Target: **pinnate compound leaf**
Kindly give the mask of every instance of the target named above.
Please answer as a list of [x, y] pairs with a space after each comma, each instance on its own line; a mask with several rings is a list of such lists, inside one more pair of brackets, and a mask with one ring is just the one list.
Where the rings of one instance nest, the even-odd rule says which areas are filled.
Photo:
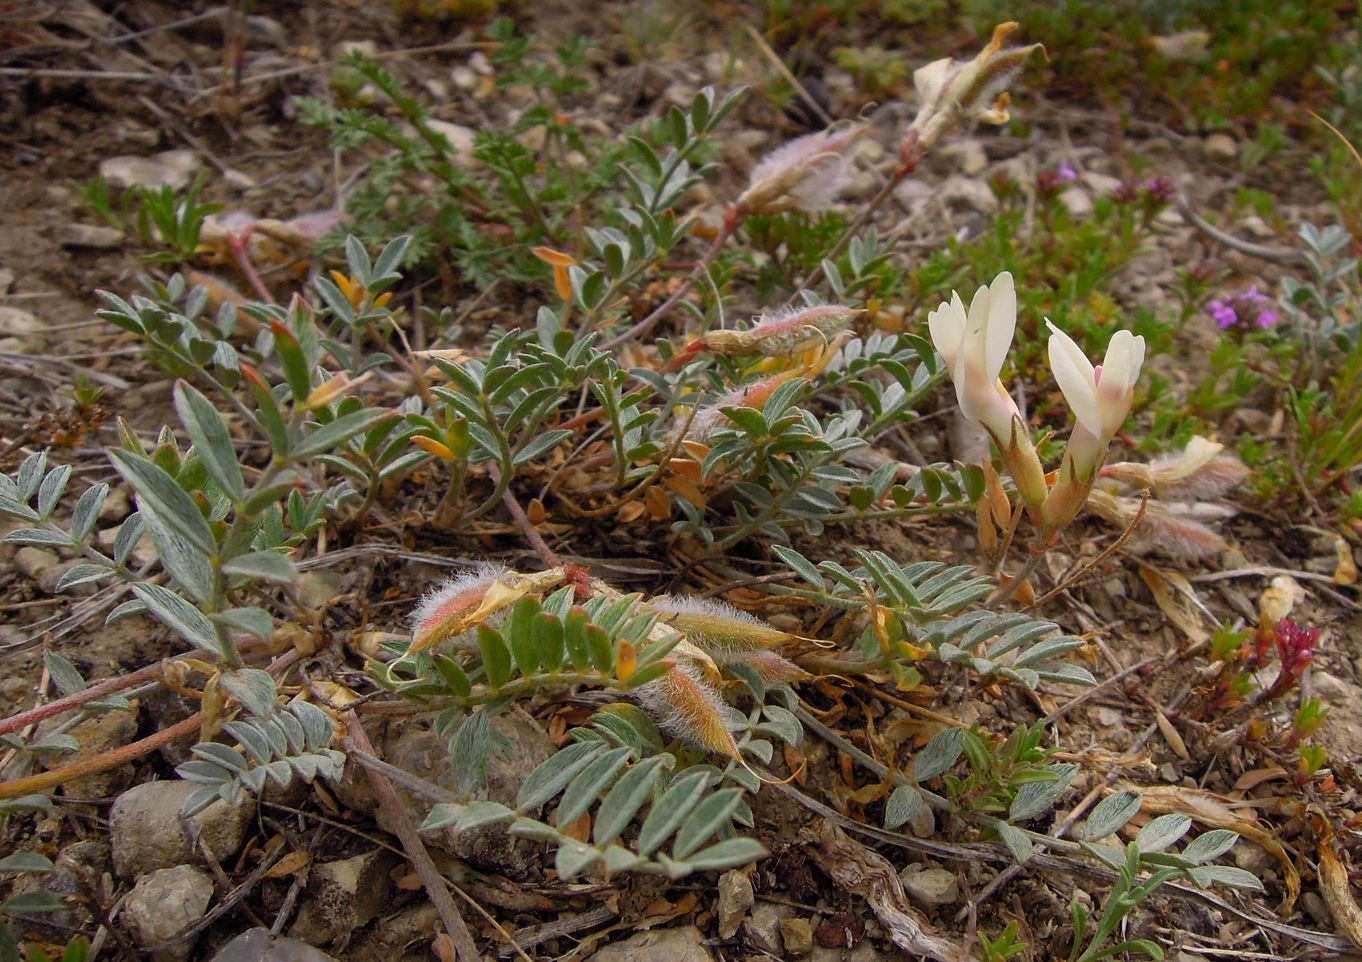
[[174, 630], [195, 647], [220, 657], [224, 657], [228, 654], [211, 621], [196, 607], [190, 604], [177, 594], [164, 586], [147, 583], [140, 583], [129, 586], [140, 602], [155, 616]]
[[706, 771], [694, 771], [681, 774], [654, 804], [641, 828], [637, 844], [638, 851], [644, 855], [651, 855], [673, 833], [695, 806], [712, 781], [713, 773]]
[[615, 783], [603, 800], [596, 815], [593, 836], [596, 845], [603, 846], [616, 839], [651, 796], [652, 789], [662, 771], [667, 758], [663, 756], [656, 756], [637, 763]]
[[166, 471], [149, 459], [120, 450], [112, 450], [109, 455], [117, 470], [132, 487], [140, 500], [144, 501], [164, 524], [206, 558], [216, 556], [217, 545], [211, 529], [195, 502]]
[[686, 817], [676, 835], [672, 856], [678, 860], [684, 860], [694, 852], [706, 841], [727, 824], [742, 799], [742, 790], [737, 788], [720, 789], [702, 800]]
[[207, 472], [232, 500], [240, 501], [245, 493], [244, 479], [229, 431], [219, 412], [205, 396], [184, 381], [177, 381], [174, 388], [174, 405]]
[[521, 785], [516, 800], [516, 807], [522, 811], [533, 810], [544, 804], [561, 792], [573, 778], [607, 748], [602, 742], [578, 742], [565, 747], [535, 768]]
[[609, 750], [586, 766], [572, 781], [563, 793], [555, 818], [556, 823], [561, 830], [582, 816], [612, 783], [633, 753], [633, 749], [622, 747]]

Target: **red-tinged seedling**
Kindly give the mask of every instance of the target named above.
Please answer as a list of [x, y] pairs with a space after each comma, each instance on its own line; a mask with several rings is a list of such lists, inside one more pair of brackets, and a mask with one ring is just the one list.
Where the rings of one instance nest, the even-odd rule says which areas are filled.
[[1275, 644], [1280, 660], [1278, 676], [1263, 694], [1263, 700], [1271, 700], [1282, 696], [1295, 687], [1304, 671], [1313, 662], [1313, 651], [1321, 636], [1322, 629], [1305, 627], [1288, 618], [1282, 618], [1273, 625], [1268, 633]]

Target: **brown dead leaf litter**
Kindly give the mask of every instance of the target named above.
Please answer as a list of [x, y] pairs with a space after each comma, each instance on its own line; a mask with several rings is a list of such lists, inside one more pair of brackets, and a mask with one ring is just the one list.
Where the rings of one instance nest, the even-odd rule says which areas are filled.
[[[888, 778], [948, 718], [996, 732], [1048, 718], [1082, 771], [1054, 818], [1059, 836], [1101, 795], [1132, 784], [1145, 794], [1141, 821], [1169, 811], [1243, 834], [1233, 860], [1266, 884], [1260, 899], [1169, 887], [1132, 926], [1185, 959], [1334, 957], [1362, 943], [1349, 870], [1362, 856], [1356, 835], [1327, 828], [1353, 822], [1362, 789], [1362, 671], [1355, 641], [1359, 606], [1332, 537], [1244, 507], [1228, 528], [1233, 564], [1186, 569], [1155, 555], [1115, 554], [1049, 600], [1042, 613], [1091, 640], [1087, 656], [1102, 685], [1080, 695], [962, 686], [959, 673], [937, 669], [918, 692], [815, 684], [804, 693], [819, 736], [772, 765], [790, 783], [770, 786], [756, 799], [757, 834], [772, 854], [749, 872], [669, 884], [646, 877], [563, 884], [535, 845], [501, 836], [428, 840], [433, 863], [486, 956], [622, 960], [970, 958], [970, 934], [1017, 923], [1032, 960], [1068, 944], [1070, 899], [1099, 905], [1112, 875], [1057, 852], [1041, 852], [1021, 870], [963, 823], [913, 824], [905, 834], [879, 829]], [[389, 68], [442, 102], [436, 116], [472, 126], [505, 124], [507, 108], [495, 98], [477, 100], [449, 79], [478, 50], [479, 30], [456, 22], [406, 21], [387, 3], [252, 4], [243, 30], [229, 31], [229, 8], [133, 0], [117, 5], [56, 0], [40, 9], [2, 12], [10, 37], [0, 41], [0, 197], [0, 310], [8, 311], [0, 357], [0, 468], [65, 431], [75, 470], [95, 481], [112, 424], [62, 425], [62, 389], [79, 373], [106, 387], [105, 406], [147, 432], [174, 421], [169, 379], [140, 360], [132, 341], [92, 319], [92, 289], [130, 290], [144, 265], [134, 241], [71, 232], [92, 220], [67, 180], [90, 178], [109, 157], [175, 155], [209, 175], [207, 197], [254, 216], [286, 219], [333, 210], [340, 184], [322, 133], [297, 124], [293, 95], [324, 95], [332, 52], [348, 41], [371, 40]], [[76, 898], [68, 911], [23, 924], [27, 935], [58, 945], [78, 933], [96, 936], [99, 958], [133, 958], [161, 938], [155, 959], [452, 959], [441, 918], [364, 771], [352, 763], [343, 782], [208, 812], [192, 846], [174, 816], [182, 797], [171, 768], [188, 757], [186, 736], [123, 768], [64, 786], [52, 814], [8, 818], [0, 851], [44, 851], [59, 863], [45, 885]], [[1298, 620], [1326, 629], [1308, 684], [1334, 711], [1323, 732], [1337, 791], [1294, 790], [1279, 751], [1243, 738], [1248, 714], [1207, 712], [1207, 641], [1222, 622], [1256, 623], [1261, 596], [1273, 584], [1294, 597]], [[149, 666], [178, 650], [166, 631], [143, 619], [104, 626], [94, 598], [53, 595], [62, 560], [38, 549], [0, 548], [0, 703], [7, 715], [46, 697], [40, 651], [50, 645], [94, 680]], [[521, 9], [527, 25], [548, 42], [581, 33], [597, 40], [592, 82], [614, 94], [623, 114], [595, 118], [612, 130], [659, 113], [680, 93], [714, 81], [777, 90], [784, 82], [756, 48], [721, 69], [743, 29], [733, 6], [702, 6], [663, 60], [633, 63], [615, 29], [627, 5], [542, 3]], [[328, 603], [324, 629], [338, 641], [361, 624], [398, 625], [417, 586], [468, 558], [524, 559], [529, 552], [508, 520], [454, 538], [423, 529], [414, 492], [397, 529], [358, 532], [309, 570], [304, 588]], [[1136, 155], [1187, 183], [1192, 206], [1213, 211], [1246, 182], [1242, 174], [1206, 161], [1195, 139], [1148, 122], [1117, 130], [1104, 109], [1026, 91], [1031, 138], [967, 132], [987, 172], [1040, 170], [1054, 141], [1080, 147], [1089, 170], [1118, 178]], [[706, 564], [676, 548], [660, 554], [646, 523], [561, 532], [560, 554], [629, 589], [710, 591], [804, 630], [816, 613], [776, 607], [741, 582], [771, 572], [758, 558]], [[1108, 292], [1127, 308], [1168, 306], [1176, 266], [1211, 257], [1269, 281], [1283, 268], [1222, 247], [1177, 214]], [[970, 560], [976, 549], [972, 526], [956, 520], [855, 525], [801, 547], [814, 557], [845, 557], [853, 546], [875, 547], [898, 559]], [[541, 699], [500, 719], [517, 757], [489, 774], [489, 797], [509, 799], [527, 770], [554, 750], [565, 722], [585, 719], [591, 703]], [[155, 684], [137, 692], [132, 707], [75, 730], [87, 756], [183, 723], [196, 706]], [[363, 727], [376, 756], [435, 785], [449, 784], [447, 751], [425, 722], [370, 720]], [[735, 183], [763, 150], [803, 130], [798, 109], [782, 113], [755, 95], [719, 142]], [[964, 204], [882, 210], [906, 258], [978, 228], [985, 213]], [[476, 308], [480, 326], [530, 317], [537, 293], [501, 287], [484, 297], [450, 273], [424, 284], [423, 302]], [[1279, 196], [1284, 231], [1319, 216], [1321, 203], [1285, 161], [1255, 170], [1248, 184]], [[1114, 534], [1079, 526], [1037, 577], [1043, 594], [1098, 557]], [[802, 63], [834, 117], [856, 115], [863, 99], [845, 74], [825, 63]], [[310, 678], [358, 671], [338, 643], [307, 662]], [[916, 440], [929, 461], [949, 456], [944, 420]], [[1202, 375], [1200, 351], [1160, 372], [1192, 385]], [[893, 103], [872, 116], [886, 144], [905, 117]], [[158, 925], [157, 906], [194, 902], [191, 922]], [[399, 783], [395, 802], [418, 819], [431, 802]], [[110, 840], [137, 822], [139, 845], [112, 853]], [[1243, 411], [1244, 427], [1271, 431], [1268, 415]], [[921, 172], [927, 186], [948, 177], [950, 162]]]

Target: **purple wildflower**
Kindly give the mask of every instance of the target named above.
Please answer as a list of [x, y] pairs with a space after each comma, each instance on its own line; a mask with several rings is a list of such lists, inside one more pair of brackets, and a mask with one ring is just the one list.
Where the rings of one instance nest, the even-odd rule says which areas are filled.
[[1075, 169], [1066, 163], [1061, 163], [1056, 171], [1056, 176], [1059, 181], [1063, 183], [1068, 183], [1076, 180], [1078, 175]]
[[1170, 204], [1176, 197], [1176, 186], [1172, 180], [1165, 176], [1157, 176], [1148, 181], [1145, 187], [1149, 200], [1154, 203], [1161, 204]]
[[1274, 326], [1278, 319], [1277, 313], [1269, 307], [1271, 299], [1259, 291], [1255, 284], [1226, 297], [1212, 300], [1205, 305], [1205, 310], [1222, 330], [1237, 329], [1246, 330], [1254, 328], [1267, 329]]

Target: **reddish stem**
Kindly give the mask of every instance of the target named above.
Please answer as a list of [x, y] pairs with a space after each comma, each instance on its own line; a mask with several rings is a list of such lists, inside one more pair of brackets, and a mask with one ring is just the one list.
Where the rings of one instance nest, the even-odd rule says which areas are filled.
[[[547, 568], [561, 568], [561, 562], [530, 521], [509, 487], [502, 495], [503, 502], [511, 513], [515, 523]], [[501, 478], [500, 466], [493, 462], [488, 462], [489, 474], [494, 484], [500, 484]]]
[[706, 271], [726, 242], [745, 220], [746, 212], [735, 203], [726, 214], [723, 225], [703, 257], [695, 265], [690, 274], [670, 297], [635, 325], [601, 345], [601, 350], [611, 350], [630, 340], [641, 337], [652, 329], [691, 289], [698, 278]]
[[[198, 731], [203, 719], [202, 711], [136, 742], [57, 769], [31, 776], [0, 783], [0, 799], [9, 799], [29, 794], [47, 792], [68, 781], [115, 768], [132, 761], [180, 737]], [[278, 675], [300, 659], [297, 649], [292, 649], [275, 660], [267, 669], [273, 675]], [[143, 669], [113, 681], [123, 681], [148, 670]], [[77, 694], [87, 696], [98, 690], [97, 686]], [[42, 708], [47, 709], [60, 704], [60, 700]], [[150, 667], [153, 673], [160, 668], [158, 664]]]

